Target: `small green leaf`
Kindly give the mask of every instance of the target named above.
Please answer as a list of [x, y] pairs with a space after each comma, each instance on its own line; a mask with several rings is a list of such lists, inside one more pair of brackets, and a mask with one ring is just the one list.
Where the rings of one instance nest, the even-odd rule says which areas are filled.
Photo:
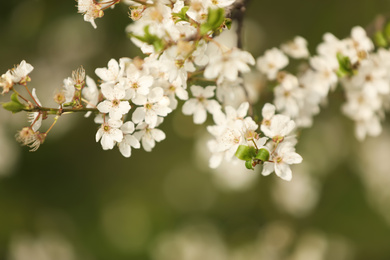
[[200, 29], [201, 36], [206, 34], [210, 31], [214, 31], [215, 30], [221, 26], [225, 19], [225, 12], [223, 8], [209, 8], [208, 10], [208, 14], [207, 21], [203, 24], [201, 24]]
[[245, 167], [248, 169], [250, 169], [254, 170], [252, 163], [252, 161], [246, 161], [245, 163]]
[[200, 34], [203, 35], [207, 34], [208, 32], [212, 30], [210, 26], [206, 23], [205, 24], [201, 24], [200, 29]]
[[387, 47], [388, 45], [388, 43], [384, 35], [381, 31], [379, 31], [375, 33], [374, 38], [373, 37], [376, 46], [381, 47]]
[[255, 157], [255, 158], [260, 160], [264, 162], [267, 161], [268, 161], [269, 157], [269, 151], [267, 149], [263, 148], [259, 149]]
[[12, 101], [2, 104], [3, 108], [7, 110], [13, 112], [11, 113], [16, 113], [21, 111], [25, 109], [26, 108], [23, 104]]
[[388, 22], [385, 26], [383, 32], [383, 34], [385, 38], [387, 41], [388, 42], [390, 42], [390, 22]]
[[231, 28], [232, 23], [232, 19], [228, 18], [227, 19], [226, 17], [224, 22], [226, 27], [230, 30]]
[[153, 42], [153, 46], [156, 52], [159, 52], [163, 50], [165, 45], [164, 44], [162, 40], [160, 39], [157, 40]]
[[24, 105], [19, 101], [18, 96], [18, 94], [14, 92], [11, 96], [11, 99], [12, 101], [21, 105]]
[[184, 6], [180, 11], [179, 13], [172, 13], [172, 16], [175, 17], [176, 17], [175, 23], [182, 21], [187, 21], [188, 23], [189, 19], [186, 14], [187, 10], [188, 12], [189, 6]]
[[21, 111], [27, 108], [26, 107], [26, 106], [20, 102], [18, 98], [18, 94], [17, 93], [13, 93], [11, 96], [11, 101], [6, 103], [4, 103], [2, 104], [3, 108], [7, 110], [13, 112], [11, 113], [16, 113]]
[[225, 12], [223, 8], [219, 8], [213, 9], [215, 8], [209, 8], [208, 11], [208, 15], [207, 22], [211, 27], [215, 29], [219, 27], [224, 21], [224, 16]]
[[340, 52], [339, 54], [338, 52], [337, 57], [339, 64], [339, 68], [337, 72], [337, 75], [340, 77], [348, 76], [352, 76], [354, 73], [350, 59], [346, 56], [343, 56]]
[[149, 26], [145, 26], [144, 28], [144, 32], [145, 32], [144, 36], [134, 35], [135, 34], [130, 34], [130, 36], [135, 38], [141, 41], [153, 46], [154, 47], [156, 52], [158, 52], [164, 49], [164, 45], [165, 47], [163, 40], [158, 37], [159, 36], [154, 35], [149, 32]]
[[245, 145], [239, 145], [235, 154], [235, 156], [239, 159], [246, 161], [252, 160], [256, 155], [256, 151], [254, 147], [250, 147]]

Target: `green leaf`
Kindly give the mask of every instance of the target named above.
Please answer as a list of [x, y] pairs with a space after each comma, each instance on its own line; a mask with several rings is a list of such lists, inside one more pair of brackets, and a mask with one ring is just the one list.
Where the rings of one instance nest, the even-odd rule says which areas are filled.
[[246, 161], [245, 163], [245, 167], [248, 169], [250, 169], [254, 170], [252, 163], [252, 161]]
[[201, 36], [206, 34], [210, 31], [214, 31], [215, 30], [221, 26], [225, 19], [225, 12], [223, 8], [216, 8], [218, 9], [213, 8], [209, 8], [208, 10], [208, 14], [207, 21], [203, 24], [201, 24], [200, 29]]
[[245, 145], [239, 145], [235, 154], [235, 156], [239, 159], [246, 161], [252, 160], [256, 155], [256, 151], [254, 147], [250, 147]]
[[231, 29], [232, 21], [233, 20], [229, 18], [225, 18], [225, 21], [224, 22], [226, 26], [229, 30]]
[[144, 28], [144, 32], [145, 32], [144, 36], [134, 35], [135, 34], [130, 34], [130, 36], [135, 38], [141, 41], [153, 46], [154, 47], [156, 52], [158, 52], [164, 49], [165, 46], [163, 40], [158, 37], [159, 36], [154, 35], [149, 32], [149, 26], [145, 26]]
[[189, 19], [186, 14], [187, 10], [188, 12], [189, 6], [184, 6], [180, 11], [179, 13], [172, 13], [172, 16], [178, 18], [175, 21], [175, 23], [182, 21], [187, 21], [188, 23]]
[[11, 101], [6, 103], [4, 103], [2, 104], [3, 108], [7, 110], [13, 112], [11, 113], [16, 113], [21, 111], [27, 108], [26, 107], [26, 106], [20, 102], [18, 98], [18, 94], [17, 93], [13, 93], [11, 96]]
[[11, 113], [16, 113], [21, 111], [25, 109], [25, 106], [23, 104], [12, 101], [2, 104], [3, 108], [7, 110], [13, 112]]
[[263, 148], [259, 149], [255, 157], [255, 158], [260, 160], [264, 162], [267, 161], [268, 161], [269, 157], [269, 151], [267, 149]]
[[337, 74], [339, 77], [352, 76], [354, 73], [350, 59], [346, 56], [344, 56], [340, 53], [337, 53], [337, 57], [339, 64], [339, 68], [337, 72]]
[[376, 46], [381, 47], [387, 47], [388, 45], [388, 43], [384, 35], [381, 31], [379, 31], [375, 33], [374, 38], [373, 37]]
[[383, 34], [385, 38], [387, 41], [388, 42], [390, 42], [390, 22], [388, 22], [385, 26], [383, 32]]
[[224, 21], [224, 16], [225, 12], [223, 8], [219, 8], [215, 9], [213, 8], [209, 8], [208, 10], [208, 14], [207, 23], [213, 28], [218, 28]]
[[14, 92], [11, 96], [11, 99], [12, 101], [21, 105], [24, 105], [19, 101], [18, 96], [18, 94]]

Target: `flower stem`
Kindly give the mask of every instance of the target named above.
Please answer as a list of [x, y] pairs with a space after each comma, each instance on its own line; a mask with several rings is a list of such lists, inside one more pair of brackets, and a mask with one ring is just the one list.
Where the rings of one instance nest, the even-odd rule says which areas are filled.
[[56, 123], [59, 117], [59, 115], [57, 115], [54, 119], [53, 123], [52, 124], [46, 132], [46, 134], [45, 132], [46, 136], [53, 127]]
[[98, 112], [98, 109], [96, 108], [56, 108], [40, 107], [36, 106], [32, 108], [28, 108], [24, 109], [24, 111], [29, 112], [42, 112], [44, 111], [48, 114], [53, 115], [61, 115], [65, 113], [82, 112], [86, 112], [90, 111], [94, 112]]

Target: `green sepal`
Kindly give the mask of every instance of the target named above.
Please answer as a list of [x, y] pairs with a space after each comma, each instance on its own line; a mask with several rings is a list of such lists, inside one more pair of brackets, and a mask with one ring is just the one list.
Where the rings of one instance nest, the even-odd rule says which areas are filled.
[[181, 12], [176, 13], [172, 13], [172, 16], [177, 18], [177, 20], [175, 20], [175, 23], [182, 21], [187, 21], [188, 23], [189, 19], [186, 14], [186, 13], [189, 9], [189, 6], [185, 6], [179, 11]]
[[352, 76], [354, 73], [350, 59], [346, 56], [344, 56], [340, 53], [337, 53], [337, 57], [339, 64], [339, 68], [337, 72], [337, 74], [339, 77]]
[[260, 149], [259, 149], [255, 157], [255, 158], [264, 162], [269, 160], [269, 151], [267, 149], [263, 148], [262, 148]]
[[246, 161], [245, 163], [245, 167], [248, 169], [254, 170], [251, 159], [250, 161]]
[[239, 145], [235, 154], [235, 156], [239, 159], [246, 161], [251, 161], [256, 155], [256, 150], [254, 147], [250, 147], [245, 145]]
[[11, 113], [16, 113], [24, 110], [25, 108], [26, 110], [26, 106], [19, 101], [18, 99], [18, 95], [17, 93], [13, 93], [11, 96], [11, 101], [6, 103], [4, 103], [2, 104], [3, 108], [7, 110], [13, 112]]
[[388, 43], [384, 35], [385, 34], [380, 31], [376, 32], [373, 38], [374, 41], [376, 46], [381, 47], [387, 47], [388, 45]]
[[223, 8], [219, 8], [215, 9], [213, 8], [209, 8], [208, 10], [208, 14], [207, 21], [203, 24], [201, 24], [200, 29], [200, 34], [203, 35], [207, 34], [209, 31], [213, 31], [220, 27], [224, 21], [225, 19], [225, 12]]

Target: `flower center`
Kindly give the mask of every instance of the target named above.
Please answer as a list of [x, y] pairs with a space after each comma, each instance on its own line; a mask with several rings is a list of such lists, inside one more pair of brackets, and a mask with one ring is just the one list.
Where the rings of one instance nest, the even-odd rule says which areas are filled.
[[280, 156], [278, 156], [273, 160], [277, 163], [281, 163], [283, 160], [284, 159]]
[[107, 124], [105, 124], [107, 123], [103, 124], [103, 131], [107, 133], [110, 131], [111, 127]]
[[116, 99], [115, 98], [112, 102], [113, 106], [116, 107], [120, 104], [120, 101]]
[[197, 98], [200, 103], [204, 103], [205, 99], [206, 101], [205, 97], [201, 96], [197, 97]]
[[184, 60], [175, 60], [175, 64], [178, 68], [182, 68], [184, 64]]
[[153, 104], [151, 103], [147, 103], [146, 102], [145, 107], [147, 110], [151, 110], [153, 106]]

